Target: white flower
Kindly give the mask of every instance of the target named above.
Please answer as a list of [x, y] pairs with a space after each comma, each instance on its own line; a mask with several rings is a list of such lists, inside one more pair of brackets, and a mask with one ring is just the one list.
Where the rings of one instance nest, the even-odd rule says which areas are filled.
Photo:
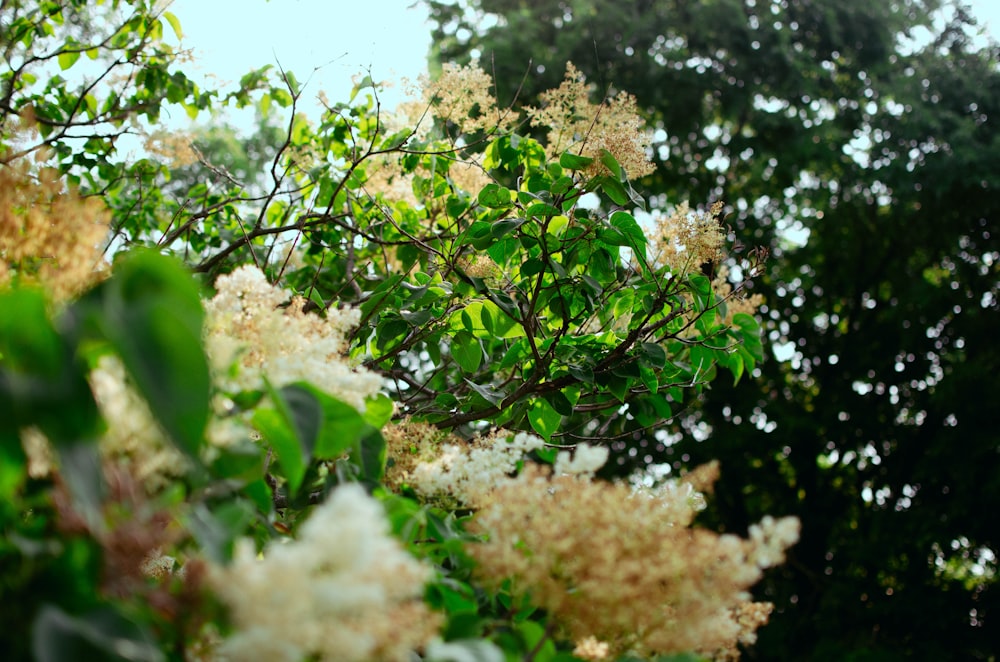
[[416, 491], [425, 496], [449, 495], [468, 505], [474, 504], [511, 477], [526, 454], [544, 446], [543, 440], [536, 436], [521, 432], [509, 438], [509, 433], [502, 432], [483, 439], [470, 441], [468, 445], [444, 444], [440, 450], [440, 454], [434, 461], [420, 463], [414, 469], [409, 481]]
[[799, 538], [801, 526], [799, 519], [795, 517], [784, 517], [778, 520], [769, 515], [763, 518], [759, 524], [749, 526], [749, 540], [752, 544], [751, 559], [762, 569], [773, 567], [785, 561], [785, 550], [797, 542]]
[[[276, 388], [298, 381], [306, 381], [362, 411], [366, 399], [378, 393], [383, 385], [381, 376], [351, 364], [347, 357], [349, 332], [360, 322], [360, 310], [351, 308], [330, 309], [325, 318], [303, 311], [304, 299], [292, 298], [289, 292], [270, 285], [258, 268], [246, 265], [216, 280], [217, 295], [205, 303], [206, 314], [205, 331], [206, 346], [216, 383], [227, 392], [261, 389], [265, 375]], [[291, 305], [281, 308], [290, 299]]]
[[424, 583], [433, 575], [432, 569], [410, 556], [391, 534], [382, 506], [355, 484], [339, 487], [327, 502], [317, 507], [300, 529], [297, 541], [269, 544], [259, 556], [251, 540], [239, 540], [229, 567], [214, 567], [209, 579], [221, 599], [229, 606], [236, 633], [222, 643], [218, 651], [225, 660], [300, 660], [308, 657], [341, 662], [408, 659], [411, 651], [433, 638], [438, 620], [422, 601]]
[[607, 447], [601, 446], [591, 446], [582, 442], [576, 448], [572, 458], [568, 451], [559, 451], [554, 467], [555, 475], [567, 474], [572, 475], [591, 476], [607, 462], [609, 451]]

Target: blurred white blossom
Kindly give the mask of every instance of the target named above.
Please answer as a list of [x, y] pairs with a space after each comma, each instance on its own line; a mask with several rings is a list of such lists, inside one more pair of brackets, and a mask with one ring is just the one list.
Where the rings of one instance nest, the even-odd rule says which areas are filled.
[[410, 474], [410, 483], [417, 492], [425, 496], [452, 496], [467, 505], [474, 505], [499, 485], [509, 480], [526, 454], [543, 447], [544, 443], [539, 437], [522, 432], [512, 436], [508, 432], [500, 431], [484, 438], [476, 439], [462, 445], [451, 443], [441, 444], [438, 456], [434, 460], [417, 464]]
[[609, 451], [607, 447], [601, 446], [591, 446], [582, 442], [576, 448], [572, 455], [567, 451], [559, 451], [554, 467], [555, 475], [567, 474], [572, 475], [591, 476], [607, 462]]
[[[304, 300], [268, 283], [263, 273], [254, 266], [246, 265], [216, 280], [217, 295], [205, 303], [206, 315], [205, 330], [206, 348], [217, 384], [227, 392], [261, 389], [265, 375], [276, 388], [298, 381], [307, 381], [363, 412], [366, 398], [376, 395], [382, 387], [382, 379], [371, 371], [352, 365], [348, 358], [348, 333], [360, 322], [360, 310], [352, 308], [329, 309], [325, 318], [303, 311]], [[280, 307], [291, 299], [291, 303], [285, 308]]]
[[339, 662], [368, 662], [378, 660], [409, 660], [412, 653], [434, 637], [440, 620], [422, 600], [425, 583], [432, 577], [432, 569], [413, 558], [390, 534], [388, 522], [380, 504], [366, 494], [360, 486], [352, 484], [339, 487], [325, 503], [317, 507], [298, 532], [297, 540], [284, 544], [272, 542], [258, 555], [251, 539], [238, 541], [230, 566], [213, 568], [209, 581], [229, 609], [236, 632], [221, 644], [217, 653], [226, 660], [261, 660], [298, 662], [306, 658]]

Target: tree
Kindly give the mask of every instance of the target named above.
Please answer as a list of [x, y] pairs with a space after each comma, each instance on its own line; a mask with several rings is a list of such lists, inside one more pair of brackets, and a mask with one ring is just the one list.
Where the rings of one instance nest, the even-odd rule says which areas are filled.
[[[369, 80], [314, 119], [297, 111], [303, 89], [291, 72], [253, 69], [233, 92], [197, 91], [174, 65], [162, 27], [181, 33], [177, 18], [137, 1], [104, 3], [93, 15], [77, 2], [1, 3], [6, 56], [0, 191], [0, 584], [3, 588], [3, 648], [12, 658], [377, 660], [627, 659], [696, 654], [728, 659], [753, 642], [772, 605], [747, 599], [747, 592], [799, 537], [797, 518], [764, 516], [741, 539], [692, 525], [718, 475], [712, 462], [681, 476], [636, 475], [631, 482], [603, 476], [609, 434], [660, 426], [725, 371], [738, 381], [761, 361], [760, 328], [740, 285], [709, 277], [727, 242], [715, 207], [699, 213], [682, 204], [645, 231], [630, 210], [644, 200], [632, 182], [649, 171], [644, 134], [630, 95], [592, 104], [585, 80], [571, 74], [549, 94], [545, 108], [519, 110], [497, 106], [484, 71], [447, 66], [414, 103], [390, 115]], [[115, 149], [126, 127], [157, 141], [162, 105], [214, 111], [231, 104], [281, 114], [282, 134], [266, 122], [241, 161], [226, 130], [202, 132], [201, 175], [192, 177], [152, 147], [135, 162]], [[96, 79], [31, 88], [30, 64], [73, 69], [81, 52], [106, 65]], [[761, 254], [742, 252], [736, 261], [748, 279], [763, 265]], [[266, 177], [252, 181], [253, 165], [266, 164]], [[127, 66], [124, 84], [108, 72]]]
[[[990, 467], [998, 445], [983, 396], [998, 363], [991, 337], [997, 329], [997, 239], [988, 222], [996, 213], [995, 115], [998, 101], [997, 47], [974, 45], [975, 23], [962, 8], [936, 3], [795, 2], [615, 3], [594, 1], [527, 3], [486, 0], [455, 5], [432, 2], [437, 60], [465, 62], [476, 54], [496, 70], [498, 90], [532, 103], [569, 60], [601, 85], [595, 92], [627, 88], [659, 133], [657, 171], [642, 182], [665, 200], [725, 200], [734, 231], [772, 249], [770, 269], [752, 290], [762, 295], [773, 358], [761, 364], [751, 389], [714, 382], [682, 442], [659, 450], [655, 461], [718, 457], [731, 481], [721, 486], [709, 514], [718, 527], [738, 531], [762, 511], [794, 510], [804, 521], [803, 538], [791, 561], [758, 589], [780, 606], [756, 650], [765, 658], [942, 655], [984, 659], [998, 644], [988, 621], [996, 617], [996, 530], [976, 514], [997, 507], [1000, 488]], [[710, 444], [691, 434], [697, 424], [712, 431]]]

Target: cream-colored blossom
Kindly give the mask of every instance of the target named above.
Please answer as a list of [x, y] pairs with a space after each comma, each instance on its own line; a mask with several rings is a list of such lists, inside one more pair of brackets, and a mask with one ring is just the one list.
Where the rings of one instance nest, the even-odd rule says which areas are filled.
[[589, 177], [607, 173], [607, 169], [600, 159], [603, 150], [607, 150], [615, 159], [630, 179], [640, 178], [654, 171], [656, 166], [651, 162], [651, 136], [638, 112], [636, 101], [632, 95], [622, 92], [600, 104], [592, 104], [589, 99], [591, 90], [584, 76], [572, 63], [568, 63], [564, 80], [560, 86], [539, 95], [542, 107], [527, 109], [532, 126], [547, 131], [546, 151], [550, 158], [557, 158], [564, 152], [568, 151], [592, 158], [594, 162], [585, 172]]
[[494, 86], [493, 82], [489, 75], [476, 65], [460, 65], [453, 63], [444, 63], [440, 77], [432, 81], [425, 77], [420, 80], [425, 103], [430, 107], [430, 112], [435, 118], [453, 125], [462, 134], [493, 130], [504, 131], [509, 128], [510, 120], [509, 113], [498, 109], [496, 98], [491, 92]]
[[457, 190], [463, 191], [475, 198], [479, 193], [486, 185], [494, 182], [493, 178], [486, 172], [482, 165], [474, 161], [454, 161], [449, 168], [448, 175]]
[[576, 646], [573, 651], [573, 655], [581, 659], [586, 660], [598, 661], [608, 659], [610, 652], [610, 647], [608, 643], [600, 641], [591, 636], [583, 639], [576, 643]]
[[21, 441], [27, 460], [27, 473], [33, 479], [42, 479], [49, 476], [53, 470], [54, 456], [52, 448], [44, 434], [34, 426], [21, 431]]
[[606, 463], [609, 455], [609, 449], [605, 446], [591, 446], [582, 442], [575, 449], [571, 456], [569, 451], [559, 451], [554, 466], [554, 474], [559, 475], [570, 475], [591, 476]]
[[712, 205], [707, 212], [692, 212], [687, 201], [675, 206], [671, 213], [657, 217], [648, 252], [650, 259], [654, 263], [667, 266], [672, 272], [681, 275], [700, 268], [705, 262], [717, 262], [722, 259], [725, 238], [719, 220], [719, 215], [723, 208], [723, 203], [717, 202]]
[[391, 489], [397, 490], [411, 483], [413, 470], [423, 462], [434, 462], [439, 453], [439, 447], [443, 444], [462, 444], [461, 439], [450, 433], [445, 432], [430, 424], [416, 421], [407, 418], [400, 421], [387, 424], [382, 431], [386, 444], [387, 465], [384, 478], [385, 485]]
[[499, 266], [486, 254], [479, 253], [461, 258], [458, 262], [459, 266], [468, 276], [485, 279], [498, 277], [501, 273]]
[[263, 273], [254, 266], [247, 265], [219, 278], [216, 283], [217, 295], [206, 302], [205, 341], [215, 381], [226, 392], [261, 389], [265, 375], [276, 388], [302, 379], [363, 411], [366, 398], [376, 395], [382, 387], [382, 379], [371, 371], [352, 365], [347, 357], [349, 332], [360, 321], [360, 310], [353, 308], [330, 309], [325, 318], [303, 311], [304, 300], [268, 283]]
[[172, 167], [182, 167], [191, 165], [198, 162], [199, 155], [193, 144], [193, 136], [176, 130], [170, 131], [158, 130], [145, 135], [144, 148], [148, 153], [164, 158]]
[[395, 203], [404, 202], [414, 207], [420, 204], [413, 191], [414, 174], [404, 172], [399, 160], [387, 154], [383, 154], [373, 157], [367, 164], [368, 177], [364, 186], [366, 192], [373, 197], [379, 197], [386, 202]]
[[99, 197], [82, 198], [74, 191], [68, 190], [54, 168], [32, 168], [27, 158], [0, 165], [0, 287], [12, 280], [23, 283], [38, 283], [46, 289], [55, 301], [66, 301], [103, 277], [106, 265], [102, 257], [103, 243], [108, 234], [110, 214]]
[[727, 266], [723, 265], [718, 269], [715, 277], [712, 282], [712, 287], [718, 301], [724, 301], [726, 314], [724, 320], [725, 324], [731, 326], [734, 315], [741, 313], [751, 315], [755, 315], [758, 309], [764, 302], [764, 297], [758, 293], [746, 297], [741, 290], [734, 291], [733, 286], [728, 279], [729, 271]]
[[157, 549], [152, 551], [142, 562], [140, 569], [144, 576], [156, 579], [162, 579], [174, 574], [177, 567], [177, 561], [174, 557], [162, 554], [162, 550]]
[[754, 630], [766, 620], [766, 607], [749, 607], [749, 589], [762, 575], [762, 569], [781, 561], [785, 549], [798, 539], [798, 520], [768, 518], [752, 528], [748, 540], [690, 526], [696, 510], [689, 501], [690, 484], [676, 483], [673, 489], [637, 490], [629, 485], [572, 476], [553, 476], [529, 463], [519, 476], [496, 486], [474, 519], [473, 529], [485, 535], [485, 542], [467, 547], [477, 562], [479, 577], [490, 586], [510, 581], [510, 588], [550, 614], [562, 636], [581, 645], [589, 640], [606, 643], [612, 657], [627, 652], [643, 656], [693, 651], [727, 660], [738, 654], [738, 643], [750, 641]]
[[491, 491], [511, 480], [513, 474], [529, 452], [542, 448], [545, 444], [539, 437], [523, 432], [512, 435], [504, 431], [498, 431], [488, 436], [474, 439], [464, 443], [444, 443], [439, 446], [436, 456], [433, 460], [417, 464], [410, 473], [410, 484], [420, 494], [426, 497], [451, 497], [466, 505], [475, 505], [482, 502]]
[[259, 556], [251, 540], [238, 541], [230, 566], [213, 568], [208, 581], [229, 609], [235, 632], [218, 647], [219, 660], [284, 660], [298, 662], [306, 658], [335, 662], [405, 661], [434, 636], [441, 620], [422, 601], [424, 586], [434, 571], [408, 554], [389, 532], [390, 527], [380, 504], [366, 494], [360, 486], [351, 484], [339, 487], [325, 503], [317, 507], [299, 530], [296, 541], [270, 543]]

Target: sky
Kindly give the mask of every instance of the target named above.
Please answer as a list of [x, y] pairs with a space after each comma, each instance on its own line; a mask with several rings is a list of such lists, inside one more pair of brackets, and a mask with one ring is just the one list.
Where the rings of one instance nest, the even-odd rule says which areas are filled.
[[[414, 79], [425, 71], [430, 38], [426, 9], [411, 0], [175, 0], [170, 9], [180, 19], [184, 33], [184, 45], [194, 50], [194, 68], [205, 75], [235, 84], [249, 69], [277, 63], [293, 72], [300, 81], [309, 80], [303, 100], [313, 100], [321, 89], [332, 102], [347, 100], [352, 86], [352, 76], [370, 72], [374, 81]], [[995, 38], [1000, 40], [1000, 2], [996, 0], [971, 0], [973, 13]], [[383, 94], [383, 102], [391, 108], [402, 96], [402, 86], [397, 86]]]
[[[312, 100], [321, 89], [334, 102], [348, 99], [352, 86], [352, 77], [369, 73], [375, 81], [415, 79], [426, 70], [431, 26], [426, 22], [427, 12], [423, 7], [410, 7], [412, 0], [176, 0], [169, 9], [180, 19], [184, 34], [184, 45], [194, 49], [194, 69], [223, 81], [236, 83], [249, 69], [279, 63], [283, 69], [292, 71], [300, 82], [309, 79], [304, 96]], [[401, 86], [386, 92], [389, 101], [401, 95]]]

